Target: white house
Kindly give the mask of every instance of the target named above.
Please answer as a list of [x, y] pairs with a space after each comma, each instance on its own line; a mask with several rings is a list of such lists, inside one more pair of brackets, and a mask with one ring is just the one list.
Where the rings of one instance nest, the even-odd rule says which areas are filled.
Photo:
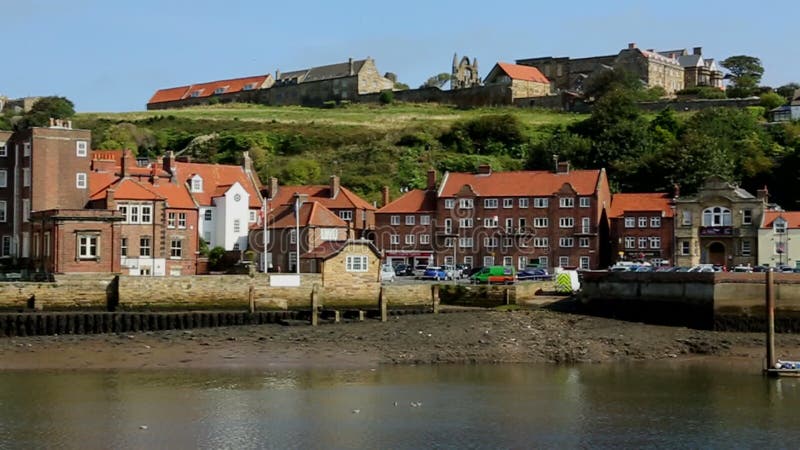
[[800, 267], [800, 219], [800, 212], [776, 211], [766, 211], [760, 228], [758, 232], [758, 264], [772, 267], [783, 266]]

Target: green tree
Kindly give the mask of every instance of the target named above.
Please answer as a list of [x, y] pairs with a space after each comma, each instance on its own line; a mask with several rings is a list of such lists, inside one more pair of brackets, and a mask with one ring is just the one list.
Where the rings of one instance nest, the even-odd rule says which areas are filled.
[[755, 57], [744, 55], [738, 55], [732, 56], [722, 61], [720, 64], [729, 71], [729, 77], [733, 83], [733, 92], [738, 96], [743, 96], [752, 95], [760, 83], [764, 72], [761, 60]]
[[787, 100], [791, 100], [794, 96], [794, 93], [800, 88], [800, 84], [796, 83], [797, 82], [792, 82], [778, 87], [775, 91], [780, 95]]
[[56, 119], [69, 119], [75, 115], [74, 104], [68, 99], [64, 97], [49, 96], [40, 98], [32, 107], [30, 111], [24, 113], [22, 117], [15, 126], [18, 129], [47, 126], [51, 118]]
[[643, 90], [643, 82], [633, 73], [623, 69], [607, 69], [595, 73], [587, 79], [584, 89], [584, 96], [591, 99], [598, 99], [613, 91], [620, 90], [631, 92], [638, 92]]
[[311, 184], [318, 181], [321, 177], [321, 169], [319, 163], [310, 159], [302, 158], [304, 159], [290, 159], [284, 166], [280, 173], [279, 177], [286, 185], [294, 185]]
[[769, 111], [786, 103], [786, 98], [775, 92], [770, 92], [761, 95], [759, 105], [763, 107], [768, 111]]

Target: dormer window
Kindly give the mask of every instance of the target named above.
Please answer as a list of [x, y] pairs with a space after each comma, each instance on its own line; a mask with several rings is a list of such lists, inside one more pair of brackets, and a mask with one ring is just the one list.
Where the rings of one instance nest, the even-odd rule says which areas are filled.
[[777, 233], [785, 233], [787, 224], [785, 220], [781, 218], [779, 218], [774, 221], [773, 227], [774, 225], [774, 232]]
[[244, 84], [243, 90], [246, 91], [252, 90], [256, 87], [255, 86], [253, 83], [249, 83], [245, 85]]
[[195, 176], [191, 178], [190, 184], [190, 188], [191, 192], [196, 193], [203, 192], [203, 182], [202, 178], [198, 175], [195, 175]]
[[214, 94], [222, 94], [226, 92], [227, 88], [227, 86], [225, 87], [221, 87], [217, 88], [214, 90]]
[[193, 91], [190, 95], [190, 97], [195, 98], [200, 96], [202, 92], [202, 90], [195, 90], [197, 91]]

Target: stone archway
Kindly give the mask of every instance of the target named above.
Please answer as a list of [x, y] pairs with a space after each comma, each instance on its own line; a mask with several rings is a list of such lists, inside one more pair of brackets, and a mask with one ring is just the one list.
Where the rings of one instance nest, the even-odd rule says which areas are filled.
[[726, 249], [724, 244], [720, 242], [712, 242], [708, 247], [708, 263], [716, 265], [726, 265]]

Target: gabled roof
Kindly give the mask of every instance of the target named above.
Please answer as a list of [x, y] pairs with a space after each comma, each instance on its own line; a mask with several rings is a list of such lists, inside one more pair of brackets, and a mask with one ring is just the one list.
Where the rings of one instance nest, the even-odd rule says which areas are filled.
[[[350, 69], [350, 61], [342, 63], [339, 63], [282, 73], [277, 81], [279, 82], [293, 79], [297, 79], [298, 83], [317, 81], [330, 79], [341, 78], [351, 76]], [[353, 70], [353, 75], [358, 74], [366, 60], [352, 60]]]
[[375, 255], [380, 255], [380, 252], [370, 240], [349, 240], [347, 241], [327, 241], [316, 248], [302, 255], [301, 258], [306, 259], [328, 259], [338, 254], [348, 246], [352, 244], [360, 244], [368, 246], [372, 250]]
[[[238, 92], [245, 90], [259, 89], [267, 82], [271, 74], [253, 76], [208, 82], [158, 90], [147, 104], [167, 102], [180, 100], [191, 97], [200, 98], [209, 97], [214, 95], [219, 88], [223, 91], [219, 94]], [[248, 89], [244, 88], [250, 86]]]
[[498, 62], [486, 78], [489, 80], [493, 79], [496, 75], [497, 71], [504, 73], [512, 79], [519, 80], [536, 82], [540, 83], [549, 84], [550, 82], [536, 67], [520, 65], [508, 63]]
[[375, 210], [376, 208], [345, 187], [340, 186], [339, 193], [335, 198], [331, 198], [329, 185], [311, 185], [309, 186], [279, 186], [276, 196], [274, 193], [271, 202], [274, 205], [282, 205], [294, 203], [294, 194], [297, 193], [307, 196], [307, 201], [316, 201], [323, 205], [329, 209], [351, 209], [356, 208], [370, 210]]
[[787, 223], [787, 228], [796, 229], [800, 229], [800, 211], [778, 211], [770, 210], [764, 212], [763, 223], [762, 228], [772, 228], [776, 219], [780, 217], [784, 219]]
[[163, 89], [157, 90], [148, 102], [148, 104], [167, 102], [175, 101], [183, 99], [187, 94], [192, 85], [183, 86]]
[[164, 200], [164, 197], [139, 182], [129, 178], [122, 179], [118, 178], [114, 182], [102, 188], [90, 196], [90, 200], [99, 200], [107, 198], [108, 191], [114, 189], [114, 199], [119, 200], [149, 201], [160, 200]]
[[609, 216], [611, 218], [623, 217], [626, 212], [663, 211], [664, 217], [673, 217], [673, 212], [671, 198], [668, 194], [662, 193], [620, 193], [614, 195], [612, 201]]
[[[311, 202], [302, 204], [300, 209], [299, 226], [304, 227], [310, 226], [317, 227], [325, 227], [348, 228], [348, 224], [334, 213], [326, 208], [318, 202]], [[297, 225], [295, 217], [293, 205], [282, 205], [269, 212], [268, 227], [273, 229], [288, 228], [293, 228]]]
[[546, 171], [526, 171], [492, 172], [488, 174], [482, 174], [455, 172], [446, 174], [439, 192], [439, 197], [454, 197], [464, 185], [469, 185], [476, 195], [483, 197], [513, 197], [536, 196], [549, 196], [560, 190], [565, 183], [570, 184], [578, 195], [592, 195], [595, 191], [602, 170], [571, 170], [564, 173], [557, 173]]
[[436, 191], [428, 190], [415, 189], [406, 193], [402, 196], [394, 201], [377, 210], [376, 213], [407, 213], [432, 212], [436, 210]]
[[200, 163], [175, 162], [180, 183], [185, 184], [193, 175], [199, 175], [202, 179], [203, 192], [192, 192], [191, 195], [201, 207], [214, 205], [212, 199], [219, 194], [220, 187], [230, 186], [237, 182], [249, 193], [249, 208], [260, 208], [259, 185], [255, 187], [242, 166], [234, 165], [206, 164]]

